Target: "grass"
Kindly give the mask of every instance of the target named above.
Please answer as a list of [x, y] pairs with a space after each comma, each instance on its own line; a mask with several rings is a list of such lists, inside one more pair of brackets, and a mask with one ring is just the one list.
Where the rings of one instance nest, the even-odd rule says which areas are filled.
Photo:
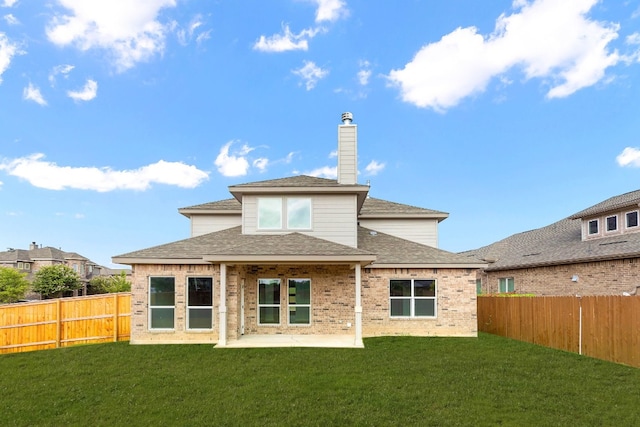
[[322, 349], [300, 348], [261, 349], [215, 349], [209, 345], [176, 345], [132, 346], [124, 342], [0, 356], [0, 425], [9, 426], [227, 425], [232, 426], [343, 426], [348, 425], [485, 426], [502, 425], [525, 426], [599, 426], [640, 425], [640, 369], [624, 366], [481, 333], [479, 338], [427, 338], [393, 337], [365, 339], [366, 349]]

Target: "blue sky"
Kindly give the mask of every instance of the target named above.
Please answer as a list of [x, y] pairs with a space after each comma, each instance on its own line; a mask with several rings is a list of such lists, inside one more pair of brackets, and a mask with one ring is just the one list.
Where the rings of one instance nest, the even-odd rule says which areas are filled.
[[468, 2], [334, 0], [228, 1], [146, 0], [64, 0], [40, 2], [0, 0], [0, 248], [27, 248], [30, 242], [77, 252], [108, 267], [114, 255], [189, 237], [189, 222], [177, 208], [228, 198], [228, 185], [302, 174], [335, 178], [337, 130], [342, 112], [351, 111], [358, 126], [359, 183], [371, 182], [370, 196], [451, 213], [440, 226], [440, 248], [455, 252], [478, 248], [513, 234], [550, 224], [607, 198], [640, 188], [640, 1], [557, 0]]

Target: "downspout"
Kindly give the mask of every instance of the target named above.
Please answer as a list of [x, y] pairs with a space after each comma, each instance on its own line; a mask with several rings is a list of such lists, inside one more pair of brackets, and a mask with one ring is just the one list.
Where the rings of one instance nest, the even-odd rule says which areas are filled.
[[218, 346], [222, 347], [226, 346], [227, 330], [227, 319], [226, 312], [227, 314], [226, 299], [226, 264], [220, 263], [220, 287], [219, 320], [219, 333]]

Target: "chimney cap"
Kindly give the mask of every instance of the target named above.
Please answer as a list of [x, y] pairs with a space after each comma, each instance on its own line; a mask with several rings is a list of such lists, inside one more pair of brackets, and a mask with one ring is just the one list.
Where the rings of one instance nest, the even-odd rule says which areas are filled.
[[345, 125], [350, 125], [353, 119], [353, 114], [350, 112], [345, 112], [341, 114], [341, 119]]

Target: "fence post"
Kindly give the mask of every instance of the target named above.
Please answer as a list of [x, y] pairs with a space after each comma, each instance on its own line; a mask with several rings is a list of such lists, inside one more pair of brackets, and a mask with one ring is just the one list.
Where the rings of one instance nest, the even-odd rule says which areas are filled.
[[60, 298], [56, 298], [56, 303], [56, 348], [60, 348], [61, 342], [61, 329], [62, 325], [61, 312], [62, 314], [61, 306], [61, 302]]
[[119, 294], [115, 293], [113, 297], [114, 299], [114, 342], [118, 342], [119, 328], [118, 324], [119, 320], [119, 312], [118, 308], [119, 302]]
[[583, 318], [582, 311], [581, 296], [577, 294], [579, 305], [579, 355], [582, 355], [582, 333], [583, 335], [582, 326], [582, 322]]

